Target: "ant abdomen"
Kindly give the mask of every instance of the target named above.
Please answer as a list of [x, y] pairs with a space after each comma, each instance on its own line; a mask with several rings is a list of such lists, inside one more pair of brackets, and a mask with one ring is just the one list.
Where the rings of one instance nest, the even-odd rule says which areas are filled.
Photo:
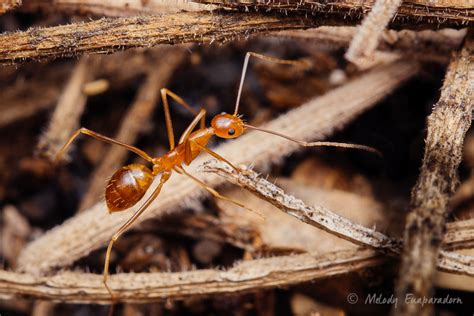
[[109, 212], [116, 212], [125, 210], [136, 204], [144, 195], [150, 186], [154, 178], [151, 170], [145, 166], [140, 164], [130, 164], [117, 170], [110, 179], [105, 190], [105, 198]]

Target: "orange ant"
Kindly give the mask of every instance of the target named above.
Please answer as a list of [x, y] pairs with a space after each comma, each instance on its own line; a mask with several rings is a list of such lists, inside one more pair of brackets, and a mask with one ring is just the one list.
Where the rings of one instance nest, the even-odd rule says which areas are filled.
[[[127, 210], [139, 202], [151, 185], [156, 176], [161, 175], [158, 186], [138, 210], [118, 229], [109, 242], [104, 263], [103, 280], [104, 285], [113, 299], [113, 294], [107, 283], [109, 272], [110, 255], [114, 243], [137, 219], [159, 195], [163, 186], [169, 179], [173, 171], [191, 178], [215, 197], [225, 200], [247, 209], [244, 205], [230, 198], [223, 196], [196, 177], [190, 174], [182, 166], [189, 165], [203, 150], [215, 158], [226, 163], [239, 173], [241, 170], [212, 150], [206, 147], [210, 139], [214, 135], [221, 138], [236, 138], [245, 133], [246, 129], [253, 129], [279, 136], [307, 147], [314, 146], [330, 146], [360, 149], [378, 153], [376, 149], [362, 145], [328, 142], [307, 142], [296, 140], [288, 136], [246, 124], [238, 113], [241, 93], [250, 56], [281, 64], [294, 65], [308, 64], [306, 62], [280, 59], [252, 52], [248, 52], [245, 57], [241, 78], [236, 100], [234, 114], [220, 113], [211, 120], [211, 127], [205, 128], [206, 109], [200, 109], [199, 113], [193, 109], [180, 97], [166, 88], [161, 89], [161, 93], [170, 148], [169, 152], [160, 157], [152, 157], [143, 151], [135, 147], [105, 136], [85, 128], [81, 128], [75, 132], [57, 154], [55, 161], [59, 161], [70, 145], [81, 133], [105, 142], [121, 146], [141, 157], [152, 164], [152, 170], [141, 164], [131, 164], [118, 169], [109, 180], [105, 190], [105, 200], [110, 213]], [[196, 116], [184, 132], [176, 147], [167, 97], [171, 98]], [[199, 122], [201, 127], [193, 132]]]

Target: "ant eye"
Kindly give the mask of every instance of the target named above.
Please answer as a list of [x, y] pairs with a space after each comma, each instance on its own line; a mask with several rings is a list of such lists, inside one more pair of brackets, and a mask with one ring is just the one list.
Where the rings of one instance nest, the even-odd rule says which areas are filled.
[[235, 134], [235, 129], [232, 128], [228, 130], [228, 135], [232, 135], [231, 136]]

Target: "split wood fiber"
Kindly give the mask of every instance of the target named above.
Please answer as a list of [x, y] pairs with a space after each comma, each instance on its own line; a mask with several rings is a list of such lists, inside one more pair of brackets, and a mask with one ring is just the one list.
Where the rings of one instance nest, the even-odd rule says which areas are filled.
[[474, 34], [470, 31], [462, 50], [453, 57], [446, 74], [440, 98], [428, 119], [424, 155], [420, 174], [417, 182], [412, 191], [410, 211], [407, 217], [404, 238], [404, 248], [399, 279], [396, 292], [401, 305], [391, 310], [393, 315], [432, 315], [433, 304], [405, 304], [405, 297], [409, 294], [417, 298], [432, 297], [435, 268], [436, 262], [446, 228], [444, 224], [449, 213], [448, 203], [458, 184], [458, 167], [461, 161], [464, 137], [472, 122], [472, 118], [474, 87]]
[[[398, 62], [374, 70], [344, 85], [308, 102], [300, 107], [285, 114], [265, 125], [266, 129], [275, 130], [300, 140], [320, 140], [340, 129], [360, 114], [374, 105], [404, 82], [416, 74], [419, 69], [416, 63]], [[19, 259], [18, 266], [25, 271], [37, 273], [49, 271], [54, 268], [67, 266], [96, 249], [105, 245], [113, 234], [135, 211], [136, 207], [128, 211], [109, 215], [104, 203], [99, 203], [89, 209], [51, 230], [25, 248]], [[254, 131], [251, 131], [237, 139], [229, 141], [216, 148], [216, 152], [229, 159], [237, 165], [246, 164], [254, 164], [257, 168], [280, 162], [284, 157], [301, 148], [300, 146], [281, 138]], [[158, 199], [154, 201], [147, 211], [137, 220], [137, 224], [149, 218], [162, 216], [167, 213], [176, 212], [208, 195], [201, 187], [190, 179], [174, 174], [167, 183]], [[222, 184], [225, 180], [215, 174], [198, 174], [195, 169], [208, 158], [204, 152], [187, 170], [198, 176], [212, 187]]]

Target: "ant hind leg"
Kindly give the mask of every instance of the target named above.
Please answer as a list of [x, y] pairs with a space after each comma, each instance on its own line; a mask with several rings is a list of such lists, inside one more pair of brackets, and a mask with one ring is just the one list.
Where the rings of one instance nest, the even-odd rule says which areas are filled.
[[98, 133], [83, 127], [82, 127], [76, 131], [63, 146], [56, 155], [55, 161], [58, 162], [60, 161], [67, 150], [78, 136], [82, 134], [92, 137], [100, 141], [121, 146], [128, 150], [133, 152], [151, 163], [154, 160], [147, 153], [135, 147], [121, 142]]
[[116, 300], [111, 289], [107, 283], [109, 275], [110, 256], [114, 244], [118, 239], [143, 213], [149, 206], [159, 195], [163, 186], [170, 177], [172, 172], [166, 171], [162, 173], [159, 184], [154, 191], [148, 198], [140, 208], [123, 224], [112, 237], [109, 243], [106, 254], [103, 273], [103, 282], [113, 301]]

